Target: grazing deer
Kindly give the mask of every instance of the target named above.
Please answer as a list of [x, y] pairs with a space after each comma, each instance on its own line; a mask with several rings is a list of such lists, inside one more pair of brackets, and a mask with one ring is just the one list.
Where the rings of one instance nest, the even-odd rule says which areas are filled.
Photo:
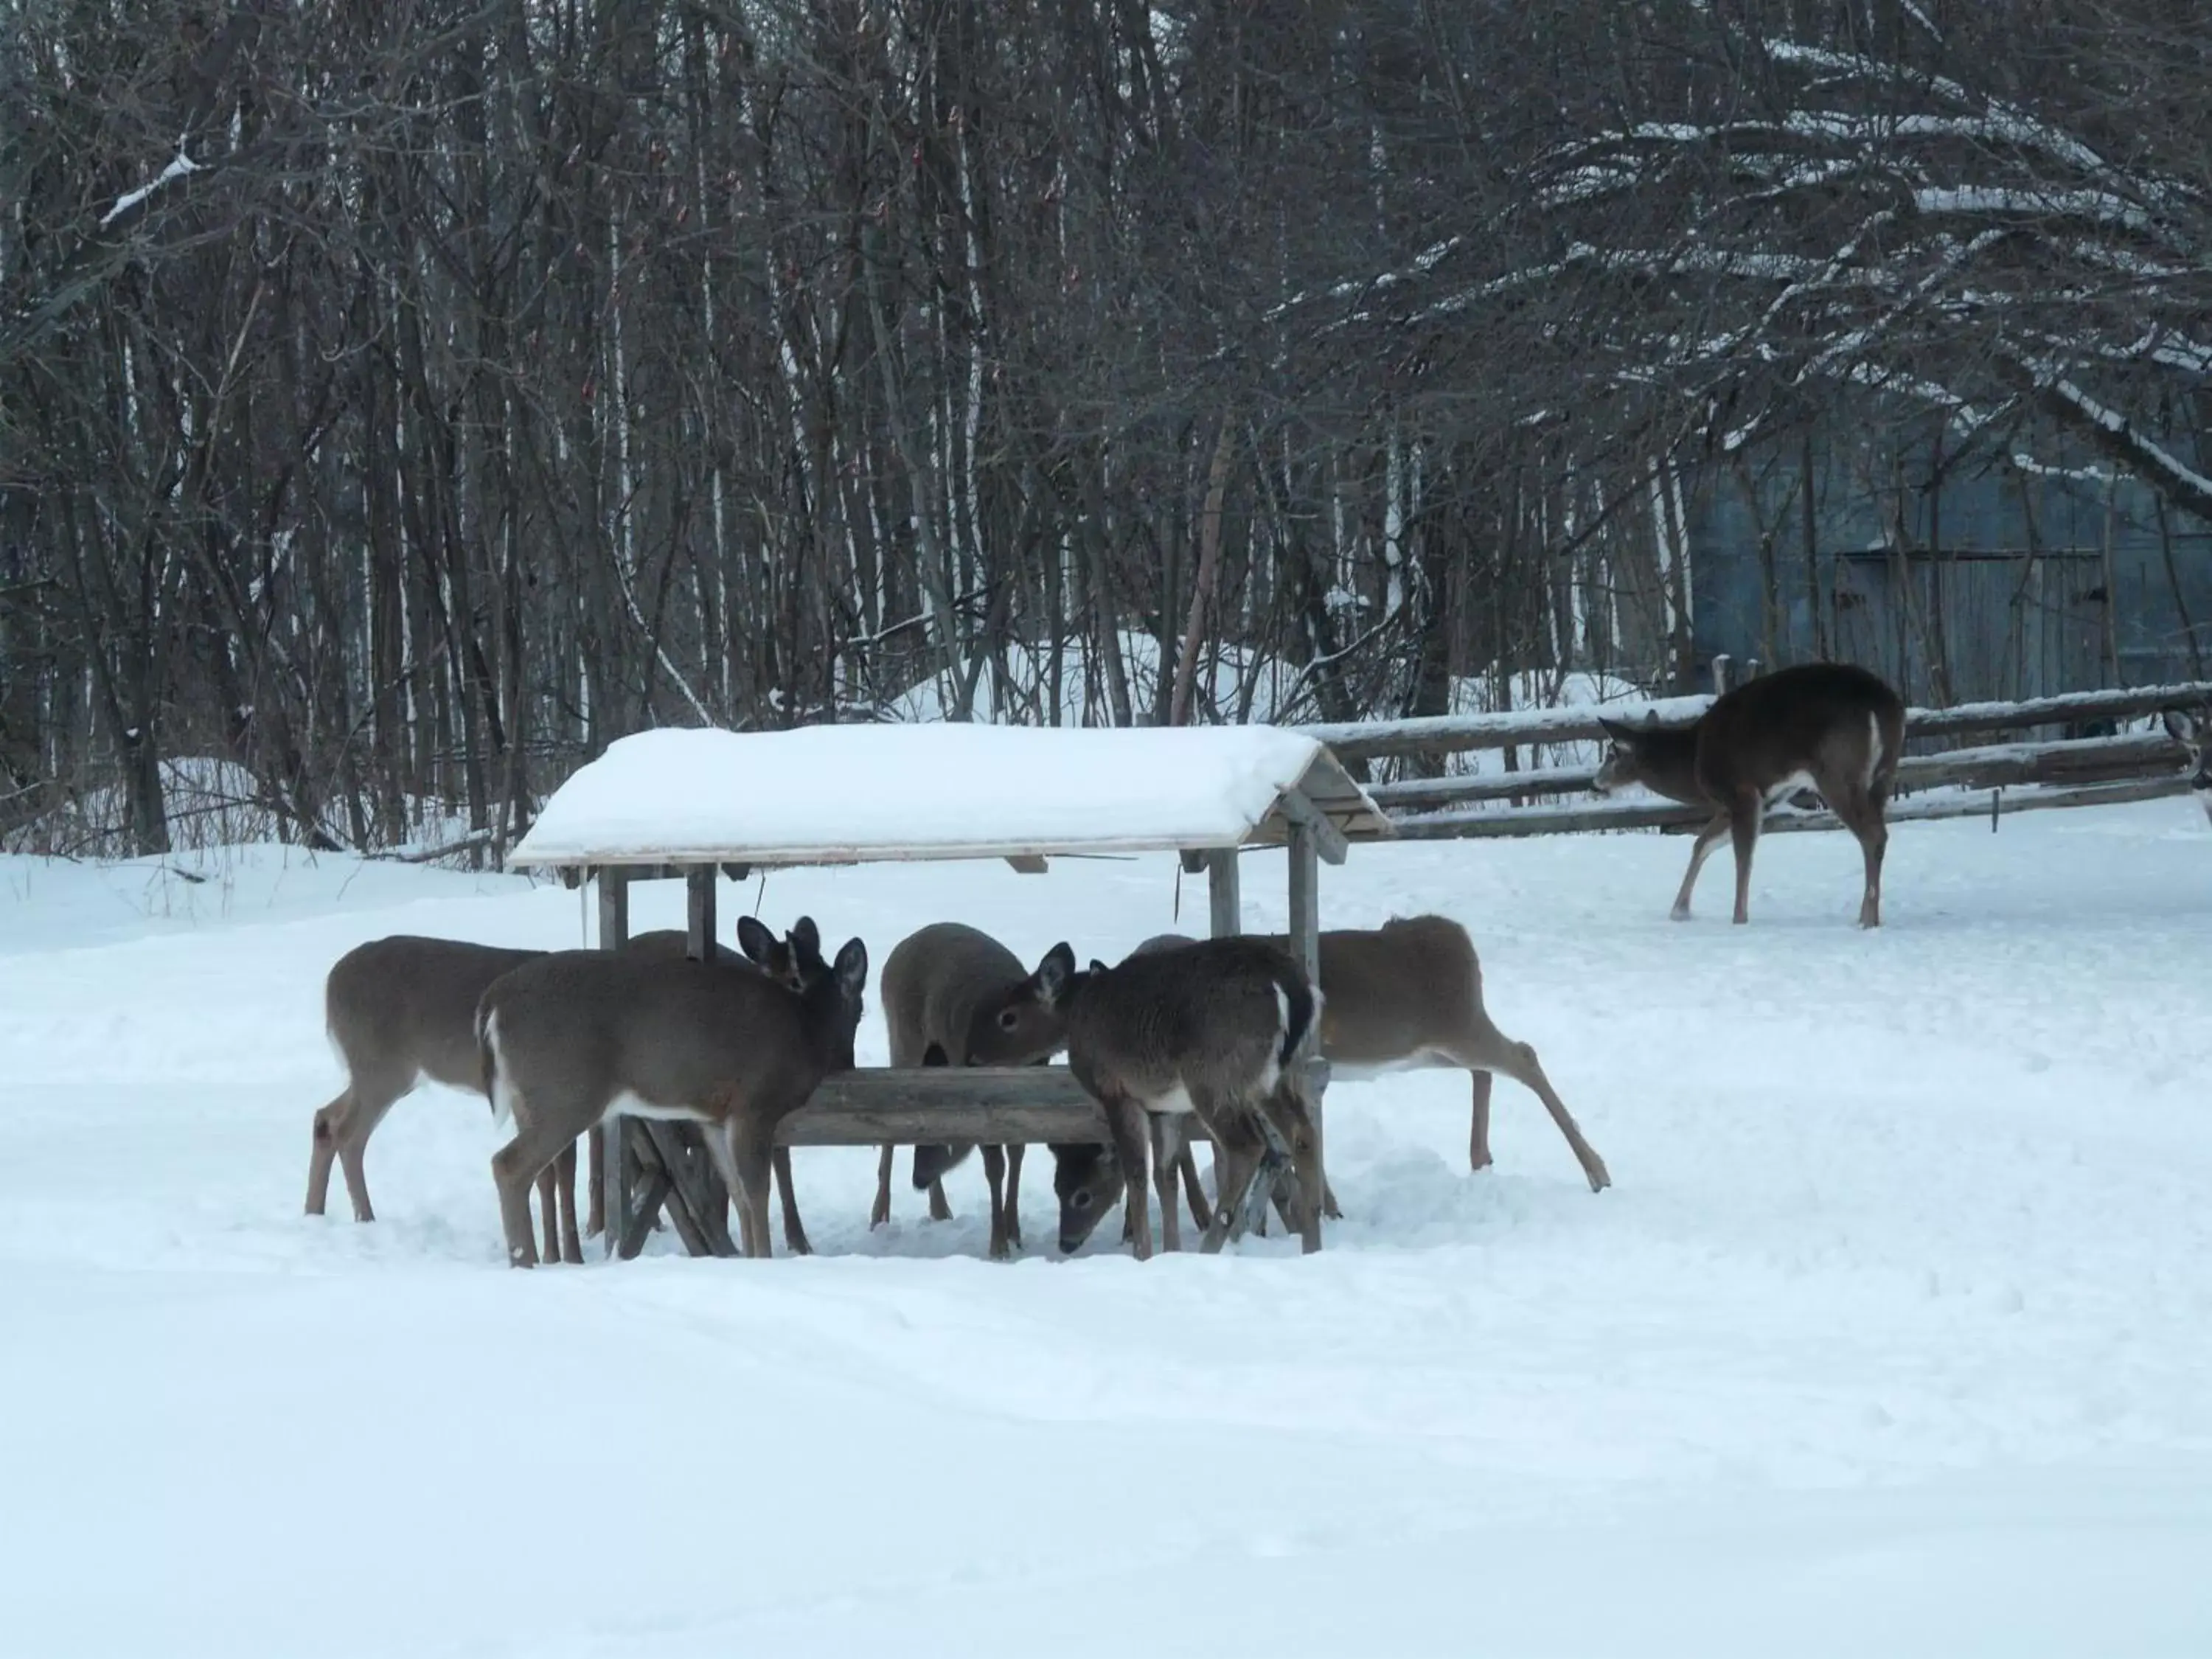
[[867, 971], [866, 947], [854, 937], [830, 963], [800, 941], [798, 991], [757, 971], [726, 963], [589, 951], [557, 952], [517, 969], [489, 988], [476, 1015], [483, 1079], [498, 1120], [515, 1125], [515, 1137], [491, 1159], [511, 1264], [536, 1265], [526, 1198], [536, 1176], [590, 1127], [630, 1115], [696, 1122], [730, 1192], [739, 1195], [742, 1245], [747, 1256], [770, 1256], [767, 1206], [777, 1127], [805, 1103], [824, 1076], [851, 1068]]
[[[923, 1065], [1025, 1065], [1048, 1059], [1060, 1045], [1055, 1032], [1042, 1050], [1005, 1040], [992, 1015], [1011, 990], [1028, 981], [1027, 969], [1012, 951], [979, 929], [956, 922], [940, 922], [921, 928], [893, 949], [882, 970], [878, 989], [889, 1035], [890, 1063], [895, 1068]], [[1018, 1188], [1024, 1147], [984, 1146], [983, 1158], [991, 1206], [989, 1255], [1001, 1261], [1020, 1245]], [[933, 1219], [949, 1218], [941, 1177], [972, 1150], [969, 1145], [922, 1145], [914, 1152], [914, 1187], [930, 1193]], [[871, 1228], [889, 1221], [894, 1146], [881, 1148]]]
[[1697, 834], [1688, 868], [1670, 913], [1675, 921], [1688, 919], [1692, 890], [1706, 858], [1724, 832], [1733, 836], [1736, 876], [1734, 922], [1747, 923], [1751, 865], [1765, 808], [1809, 782], [1859, 842], [1865, 864], [1860, 926], [1879, 927], [1881, 867], [1887, 842], [1885, 811], [1902, 747], [1905, 707], [1897, 693], [1878, 677], [1853, 665], [1820, 662], [1779, 669], [1724, 693], [1688, 728], [1636, 727], [1600, 720], [1612, 743], [1594, 781], [1597, 792], [1608, 794], [1632, 782], [1715, 815]]
[[[742, 954], [718, 943], [714, 951], [717, 961], [740, 967], [750, 966], [795, 990], [802, 988], [799, 963], [803, 956], [819, 956], [819, 933], [811, 917], [802, 915], [781, 940], [753, 917], [740, 917], [736, 928]], [[773, 1166], [787, 1250], [799, 1255], [811, 1252], [796, 1204], [789, 1148], [778, 1146], [773, 1153]], [[605, 1129], [595, 1125], [589, 1133], [587, 1218], [584, 1236], [594, 1236], [604, 1231], [604, 1170]], [[648, 932], [628, 940], [623, 949], [663, 958], [681, 958], [688, 954], [689, 937], [685, 930], [667, 929]]]
[[[363, 1170], [366, 1144], [393, 1105], [426, 1079], [477, 1093], [483, 1088], [474, 1024], [477, 1004], [490, 984], [507, 972], [544, 956], [546, 952], [420, 936], [396, 935], [362, 945], [340, 957], [325, 979], [326, 1030], [349, 1078], [345, 1088], [314, 1115], [306, 1213], [324, 1215], [332, 1164], [340, 1166], [357, 1222], [374, 1219]], [[575, 1237], [573, 1149], [547, 1170], [540, 1188], [549, 1258], [556, 1255], [556, 1194], [566, 1206], [557, 1251], [559, 1259], [581, 1261], [580, 1240]], [[740, 942], [768, 960], [787, 958], [790, 948], [756, 921], [751, 934], [740, 924]], [[643, 934], [629, 947], [647, 956], [666, 953], [670, 938], [681, 955], [684, 934]], [[811, 938], [813, 924], [802, 917], [799, 927]]]
[[[1488, 1132], [1493, 1073], [1512, 1078], [1539, 1097], [1566, 1139], [1594, 1193], [1610, 1185], [1608, 1170], [1549, 1081], [1532, 1046], [1508, 1037], [1493, 1024], [1485, 1008], [1480, 961], [1464, 927], [1449, 918], [1433, 915], [1390, 920], [1376, 930], [1328, 930], [1320, 933], [1320, 1052], [1336, 1079], [1352, 1080], [1395, 1070], [1441, 1067], [1467, 1070], [1472, 1076], [1471, 1167], [1477, 1171], [1492, 1165]], [[1118, 1169], [1097, 1147], [1055, 1147], [1054, 1188], [1062, 1197], [1061, 1236], [1080, 1244], [1104, 1209], [1121, 1197]]]
[[[1097, 960], [1079, 973], [1072, 948], [1063, 941], [990, 1014], [1002, 1034], [1013, 1035], [1028, 1024], [1064, 1030], [1070, 1071], [1105, 1110], [1133, 1224], [1132, 1246], [1139, 1260], [1152, 1255], [1150, 1204], [1145, 1184], [1148, 1115], [1193, 1113], [1239, 1168], [1261, 1156], [1261, 1139], [1251, 1115], [1262, 1113], [1290, 1149], [1299, 1186], [1301, 1242], [1308, 1251], [1319, 1249], [1324, 1185], [1319, 1137], [1304, 1091], [1302, 1068], [1294, 1064], [1322, 1000], [1290, 954], [1263, 939], [1228, 937], [1137, 955], [1110, 969]], [[1162, 1220], [1172, 1240], [1176, 1225], [1171, 1206]]]
[[2191, 787], [2209, 818], [2212, 820], [2212, 757], [2208, 757], [2208, 745], [2212, 744], [2212, 727], [2203, 715], [2177, 709], [2165, 711], [2161, 719], [2166, 732], [2186, 750]]

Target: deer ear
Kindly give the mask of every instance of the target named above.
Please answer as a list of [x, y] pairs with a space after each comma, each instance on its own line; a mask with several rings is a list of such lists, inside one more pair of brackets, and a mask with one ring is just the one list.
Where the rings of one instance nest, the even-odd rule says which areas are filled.
[[1628, 730], [1619, 723], [1599, 716], [1598, 724], [1607, 738], [1617, 743], [1626, 741], [1628, 736]]
[[848, 1000], [857, 1002], [865, 988], [868, 968], [867, 951], [863, 941], [857, 937], [848, 940], [836, 956], [835, 969], [841, 990]]
[[1049, 1006], [1059, 1002], [1066, 994], [1075, 973], [1075, 959], [1072, 946], [1064, 941], [1056, 945], [1047, 953], [1033, 977], [1039, 1000]]
[[777, 940], [772, 930], [751, 915], [744, 915], [738, 920], [736, 933], [739, 948], [748, 958], [757, 963], [766, 965], [771, 962]]
[[802, 952], [810, 958], [818, 959], [820, 956], [820, 937], [817, 927], [811, 916], [802, 915], [786, 935], [794, 951]]
[[2199, 740], [2200, 731], [2197, 720], [2185, 710], [2169, 709], [2162, 713], [2162, 722], [2166, 733], [2178, 742], [2191, 745]]

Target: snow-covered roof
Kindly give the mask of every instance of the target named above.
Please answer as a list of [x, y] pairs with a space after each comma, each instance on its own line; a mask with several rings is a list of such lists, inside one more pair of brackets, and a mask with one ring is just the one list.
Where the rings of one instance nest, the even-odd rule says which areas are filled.
[[1318, 741], [1294, 732], [1264, 726], [1058, 729], [948, 723], [812, 726], [792, 731], [739, 733], [714, 729], [661, 729], [621, 739], [561, 785], [507, 861], [515, 867], [739, 862], [759, 866], [1212, 848], [1285, 842], [1290, 823], [1309, 810], [1352, 840], [1389, 834], [1389, 821]]

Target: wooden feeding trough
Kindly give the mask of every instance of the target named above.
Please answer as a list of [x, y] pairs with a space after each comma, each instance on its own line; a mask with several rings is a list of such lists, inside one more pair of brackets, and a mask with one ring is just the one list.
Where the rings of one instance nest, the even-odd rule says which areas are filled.
[[[507, 860], [510, 866], [555, 869], [570, 885], [596, 880], [603, 948], [627, 939], [629, 884], [657, 878], [687, 880], [689, 953], [702, 959], [717, 939], [715, 878], [793, 866], [1002, 858], [1023, 872], [1044, 873], [1054, 856], [1172, 853], [1208, 876], [1212, 933], [1242, 931], [1237, 855], [1243, 848], [1283, 846], [1289, 851], [1289, 935], [1309, 974], [1318, 976], [1318, 864], [1343, 862], [1350, 842], [1390, 835], [1389, 821], [1318, 740], [1270, 726], [1057, 729], [945, 724], [826, 726], [746, 734], [706, 729], [653, 731], [621, 740], [563, 783]], [[779, 1131], [782, 1146], [1109, 1142], [1104, 1114], [1061, 1065], [1011, 1068], [860, 1068], [828, 1079]], [[692, 1254], [732, 1255], [726, 1191], [696, 1132], [679, 1123], [613, 1120], [602, 1179], [609, 1251], [634, 1255], [661, 1209]], [[1316, 1060], [1312, 1079], [1316, 1119], [1327, 1069]], [[1219, 1195], [1237, 1222], [1256, 1207]], [[824, 919], [825, 933], [854, 932], [842, 919]]]

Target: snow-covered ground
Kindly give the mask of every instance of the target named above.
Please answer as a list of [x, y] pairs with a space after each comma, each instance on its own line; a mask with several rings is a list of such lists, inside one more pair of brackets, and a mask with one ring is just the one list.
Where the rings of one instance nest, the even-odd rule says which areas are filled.
[[[520, 1275], [503, 1267], [482, 1103], [428, 1090], [398, 1107], [369, 1152], [376, 1224], [301, 1216], [310, 1115], [338, 1085], [320, 1026], [321, 975], [343, 948], [394, 930], [556, 946], [584, 938], [580, 896], [555, 887], [249, 848], [198, 856], [197, 886], [149, 866], [0, 863], [0, 1654], [176, 1656], [1209, 1655], [2204, 1655], [2212, 1641], [2212, 831], [2191, 801], [1897, 830], [1880, 933], [1856, 930], [1856, 848], [1844, 836], [1779, 837], [1762, 849], [1749, 928], [1725, 926], [1728, 859], [1714, 860], [1697, 924], [1664, 920], [1686, 846], [1653, 836], [1361, 849], [1323, 882], [1331, 924], [1441, 908], [1474, 932], [1499, 1024], [1534, 1042], [1617, 1183], [1593, 1196], [1534, 1099], [1498, 1085], [1491, 1172], [1468, 1172], [1465, 1080], [1431, 1073], [1330, 1091], [1328, 1151], [1346, 1217], [1312, 1259], [1273, 1239], [1218, 1258], [1124, 1259], [1104, 1226], [1081, 1261], [1054, 1261], [1048, 1161], [1030, 1162], [1021, 1261], [986, 1263], [981, 1170], [952, 1177], [957, 1221], [932, 1227], [902, 1177], [889, 1233], [866, 1231], [872, 1153], [802, 1152], [797, 1168], [815, 1259], [702, 1263], [672, 1255]], [[1173, 860], [1066, 861], [1042, 878], [989, 864], [775, 874], [762, 914], [866, 938], [877, 962], [914, 926], [960, 916], [1034, 956], [1061, 937], [1108, 957], [1170, 922]], [[1280, 858], [1255, 857], [1244, 878], [1251, 925], [1281, 925]], [[640, 889], [634, 926], [673, 925], [679, 889]], [[872, 1007], [860, 1058], [885, 1052]]]

